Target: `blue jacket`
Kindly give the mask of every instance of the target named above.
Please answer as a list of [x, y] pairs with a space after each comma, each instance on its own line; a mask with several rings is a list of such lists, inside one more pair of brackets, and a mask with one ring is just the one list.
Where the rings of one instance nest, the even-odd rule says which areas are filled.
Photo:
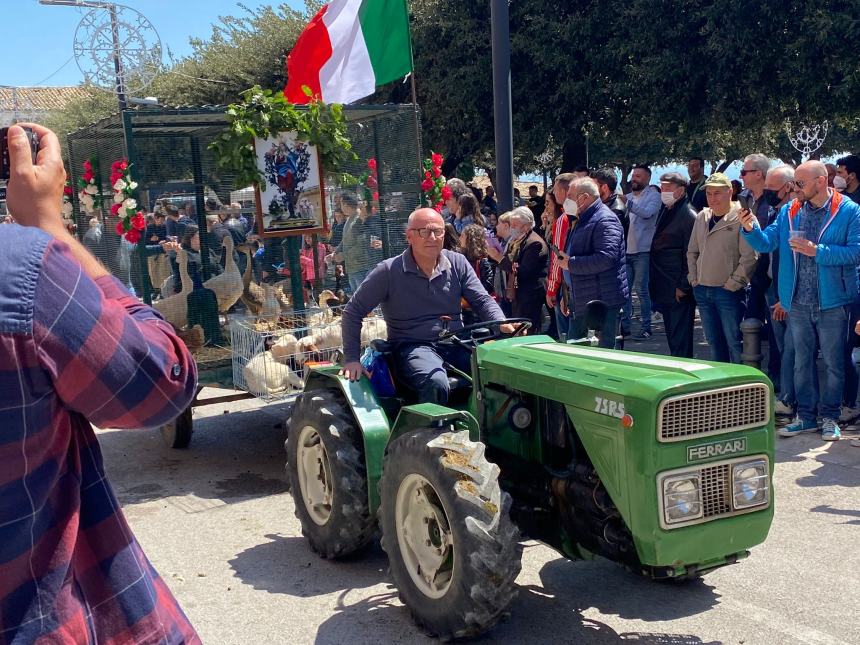
[[[832, 195], [831, 211], [823, 226], [817, 242], [816, 262], [818, 266], [819, 304], [823, 310], [851, 304], [857, 299], [859, 289], [857, 267], [860, 262], [860, 207], [856, 203], [834, 191]], [[778, 271], [778, 294], [781, 305], [786, 311], [790, 310], [796, 286], [796, 274], [797, 258], [789, 245], [790, 231], [796, 229], [796, 219], [800, 206], [796, 199], [781, 208], [775, 221], [763, 231], [755, 222], [752, 232], [742, 231], [749, 245], [761, 253], [771, 253], [778, 250], [780, 259]]]
[[611, 307], [622, 306], [629, 296], [625, 262], [626, 255], [623, 228], [617, 216], [599, 199], [580, 214], [572, 231], [568, 235], [565, 251], [569, 256], [569, 269], [565, 272], [565, 278], [571, 288], [573, 303], [572, 310], [575, 315], [583, 314], [587, 303], [592, 300], [601, 300]]

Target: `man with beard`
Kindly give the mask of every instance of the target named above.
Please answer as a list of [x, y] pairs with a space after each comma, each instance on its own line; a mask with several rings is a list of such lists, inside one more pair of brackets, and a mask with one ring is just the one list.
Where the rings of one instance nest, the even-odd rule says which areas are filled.
[[662, 207], [659, 214], [651, 247], [649, 282], [651, 299], [655, 309], [663, 315], [666, 336], [671, 356], [693, 358], [693, 330], [695, 311], [695, 302], [688, 279], [686, 252], [697, 214], [690, 205], [686, 190], [687, 182], [679, 172], [668, 172], [660, 177]]
[[629, 227], [629, 220], [627, 206], [620, 196], [616, 191], [617, 185], [617, 178], [614, 171], [608, 168], [604, 168], [593, 171], [590, 176], [595, 180], [599, 188], [601, 201], [618, 217], [622, 225], [625, 237], [627, 236]]
[[687, 194], [689, 202], [696, 213], [707, 206], [707, 201], [704, 187], [704, 183], [707, 178], [704, 173], [704, 159], [700, 157], [693, 157], [688, 160], [687, 166], [689, 178], [689, 182], [687, 188]]
[[645, 340], [651, 337], [651, 304], [649, 296], [649, 280], [650, 248], [656, 222], [656, 218], [661, 206], [660, 192], [655, 186], [651, 186], [651, 169], [644, 165], [635, 165], [632, 172], [630, 184], [631, 192], [625, 195], [630, 224], [626, 238], [626, 267], [629, 290], [628, 301], [624, 308], [621, 326], [623, 335], [629, 335], [632, 315], [632, 297], [635, 292], [639, 300], [641, 323], [640, 331], [634, 338], [638, 340]]
[[[798, 401], [798, 416], [793, 423], [779, 430], [778, 434], [788, 437], [818, 430], [817, 416], [822, 417], [821, 431], [823, 441], [835, 441], [841, 438], [839, 419], [844, 383], [845, 342], [848, 331], [848, 308], [858, 297], [857, 265], [860, 261], [860, 206], [827, 187], [827, 168], [819, 161], [809, 161], [799, 166], [795, 172], [796, 200], [782, 207], [775, 222], [762, 231], [754, 215], [746, 210], [738, 216], [744, 229], [744, 236], [754, 248], [761, 252], [779, 250], [782, 260], [779, 264], [779, 295], [781, 306], [789, 312], [788, 323], [795, 349], [795, 384]], [[826, 369], [820, 398], [816, 401], [813, 383], [818, 346]], [[794, 262], [786, 261], [793, 254]]]

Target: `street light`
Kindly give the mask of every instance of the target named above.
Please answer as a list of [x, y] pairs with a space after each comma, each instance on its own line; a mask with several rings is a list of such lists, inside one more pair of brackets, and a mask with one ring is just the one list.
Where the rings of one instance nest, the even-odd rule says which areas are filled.
[[39, 0], [40, 4], [50, 6], [62, 6], [81, 7], [97, 9], [107, 9], [110, 13], [114, 68], [116, 77], [116, 91], [121, 112], [127, 109], [125, 86], [125, 77], [120, 54], [119, 31], [116, 4], [111, 2], [102, 2], [86, 0]]

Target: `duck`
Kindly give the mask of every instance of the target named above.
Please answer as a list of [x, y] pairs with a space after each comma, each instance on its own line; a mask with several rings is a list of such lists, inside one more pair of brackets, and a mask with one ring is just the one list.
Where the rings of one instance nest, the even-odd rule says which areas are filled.
[[271, 285], [267, 284], [262, 286], [265, 296], [260, 310], [258, 313], [259, 318], [268, 322], [276, 322], [280, 316], [281, 310], [280, 304], [275, 294], [275, 288]]
[[246, 245], [242, 245], [237, 248], [247, 256], [247, 262], [245, 270], [242, 276], [243, 288], [243, 292], [240, 298], [250, 314], [254, 316], [259, 316], [264, 304], [265, 296], [263, 288], [252, 279], [253, 271], [253, 257], [250, 246]]
[[193, 284], [188, 272], [188, 256], [184, 249], [179, 249], [176, 257], [183, 289], [178, 293], [156, 301], [151, 305], [169, 322], [177, 329], [183, 329], [188, 324], [188, 303], [187, 299], [193, 289]]
[[203, 286], [215, 293], [217, 299], [219, 313], [226, 313], [241, 297], [244, 291], [244, 285], [242, 276], [233, 258], [234, 243], [231, 235], [226, 235], [222, 242], [222, 247], [225, 248], [226, 256], [225, 268], [224, 272], [207, 280]]
[[273, 356], [271, 351], [264, 351], [253, 357], [243, 368], [243, 374], [248, 391], [258, 396], [272, 396], [283, 393], [290, 389], [301, 389], [303, 385], [302, 378], [286, 365], [277, 361]]

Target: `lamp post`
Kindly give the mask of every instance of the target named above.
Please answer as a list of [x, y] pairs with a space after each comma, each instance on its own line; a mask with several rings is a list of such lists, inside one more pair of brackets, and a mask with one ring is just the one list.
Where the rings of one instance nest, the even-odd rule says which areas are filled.
[[99, 9], [107, 9], [110, 15], [114, 70], [116, 77], [116, 91], [121, 112], [127, 109], [127, 105], [125, 81], [125, 75], [120, 54], [119, 29], [116, 7], [116, 3], [85, 0], [39, 0], [40, 4], [50, 6], [66, 6]]
[[491, 0], [492, 63], [493, 67], [494, 111], [496, 159], [496, 197], [501, 211], [510, 210], [513, 206], [513, 156], [512, 133], [510, 49], [510, 36], [508, 0]]

